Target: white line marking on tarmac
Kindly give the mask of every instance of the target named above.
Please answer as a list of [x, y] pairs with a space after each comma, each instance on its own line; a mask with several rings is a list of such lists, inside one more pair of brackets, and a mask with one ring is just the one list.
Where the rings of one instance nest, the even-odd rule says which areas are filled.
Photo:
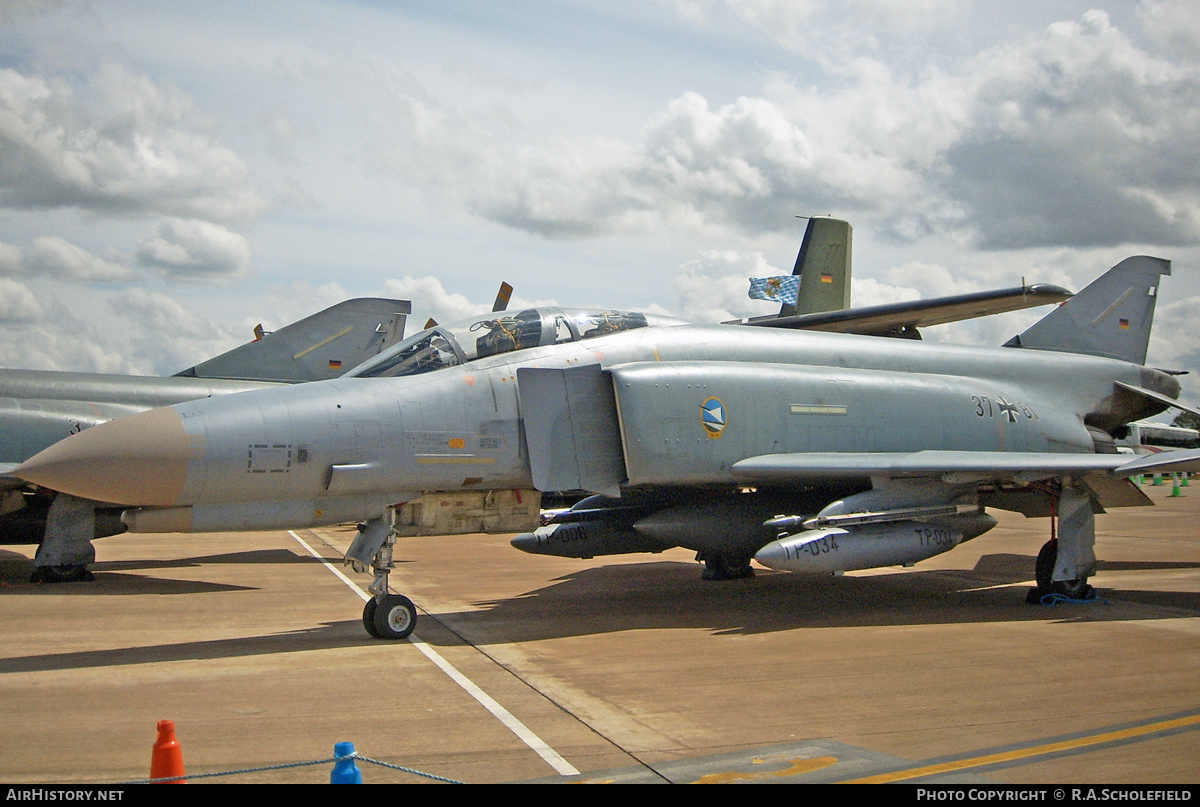
[[[502, 706], [414, 634], [407, 639], [430, 660], [486, 709], [561, 775], [575, 775], [580, 772], [575, 768], [545, 742]], [[331, 563], [320, 555], [294, 531], [288, 530], [289, 534], [313, 556], [366, 602], [371, 596]]]

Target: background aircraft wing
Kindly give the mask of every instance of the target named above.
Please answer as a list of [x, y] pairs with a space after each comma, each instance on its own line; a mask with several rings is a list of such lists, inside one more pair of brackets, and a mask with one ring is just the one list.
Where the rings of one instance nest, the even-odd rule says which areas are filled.
[[814, 330], [884, 336], [904, 336], [919, 338], [918, 328], [1063, 302], [1072, 296], [1071, 291], [1048, 283], [1036, 285], [851, 309], [786, 316], [752, 318], [731, 323], [764, 327]]

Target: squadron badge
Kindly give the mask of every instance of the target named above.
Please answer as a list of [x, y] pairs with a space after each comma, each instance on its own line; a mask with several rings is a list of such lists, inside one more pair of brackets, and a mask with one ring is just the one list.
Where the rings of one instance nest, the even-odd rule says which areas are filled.
[[726, 426], [726, 409], [722, 401], [715, 397], [711, 397], [704, 401], [701, 407], [700, 417], [701, 423], [708, 437], [713, 438], [719, 438]]

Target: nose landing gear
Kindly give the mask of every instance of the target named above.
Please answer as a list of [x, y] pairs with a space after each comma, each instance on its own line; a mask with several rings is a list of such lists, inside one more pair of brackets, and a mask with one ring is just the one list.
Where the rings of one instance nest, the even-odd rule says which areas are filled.
[[417, 623], [417, 611], [410, 598], [389, 592], [389, 574], [394, 569], [393, 552], [396, 536], [394, 529], [394, 510], [390, 508], [384, 516], [372, 519], [360, 527], [360, 532], [346, 554], [346, 562], [359, 572], [365, 572], [369, 566], [374, 571], [374, 578], [368, 590], [374, 595], [364, 606], [362, 620], [365, 631], [374, 638], [390, 640], [404, 639], [411, 635]]

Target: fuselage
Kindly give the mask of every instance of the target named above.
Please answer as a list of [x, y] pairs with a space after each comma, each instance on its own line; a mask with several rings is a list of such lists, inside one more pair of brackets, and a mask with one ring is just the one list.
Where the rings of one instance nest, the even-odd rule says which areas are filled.
[[110, 436], [107, 476], [89, 472], [87, 485], [68, 493], [139, 507], [190, 508], [188, 529], [214, 528], [229, 521], [198, 518], [233, 507], [246, 528], [310, 525], [373, 517], [387, 506], [428, 492], [533, 488], [535, 475], [523, 431], [549, 402], [523, 392], [517, 375], [524, 368], [560, 370], [593, 366], [609, 375], [615, 398], [616, 422], [598, 421], [589, 428], [618, 430], [608, 436], [624, 463], [625, 487], [734, 488], [733, 462], [774, 453], [946, 450], [1049, 452], [1094, 452], [1097, 439], [1087, 420], [1099, 413], [1110, 422], [1144, 415], [1115, 411], [1114, 381], [1171, 392], [1172, 378], [1128, 362], [1071, 354], [1006, 348], [973, 348], [848, 335], [710, 326], [647, 327], [588, 340], [503, 353], [430, 372], [394, 378], [349, 378], [194, 400], [123, 421], [125, 430], [151, 425], [146, 437]]

